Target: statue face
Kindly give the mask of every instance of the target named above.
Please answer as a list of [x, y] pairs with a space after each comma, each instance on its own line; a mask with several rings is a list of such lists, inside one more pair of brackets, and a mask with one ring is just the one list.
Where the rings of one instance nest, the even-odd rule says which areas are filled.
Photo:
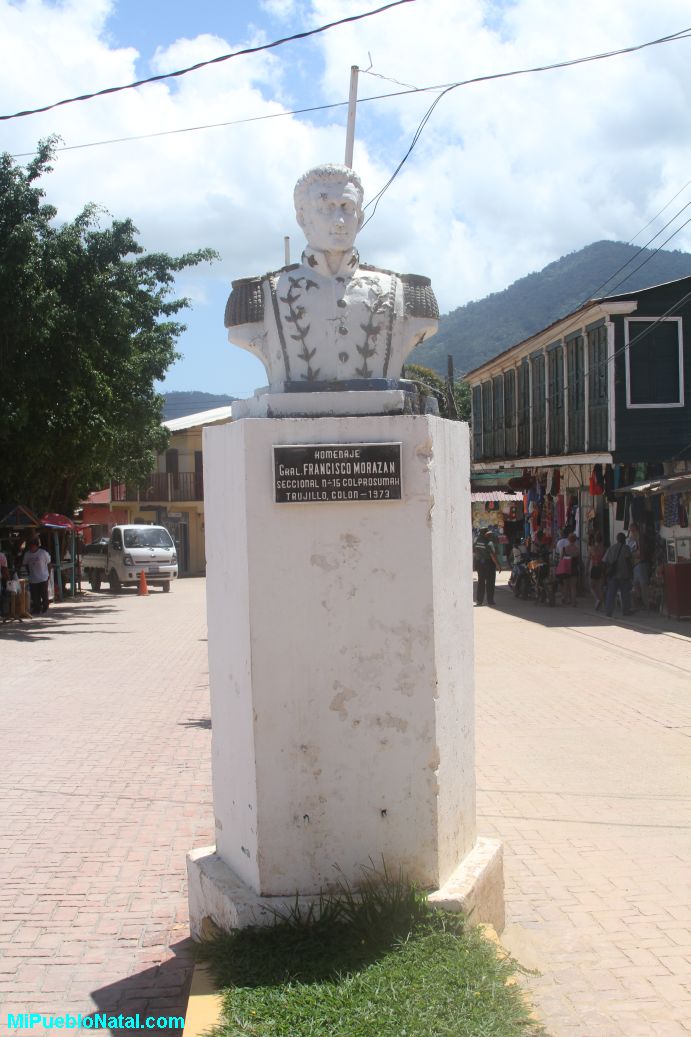
[[362, 224], [364, 215], [360, 206], [359, 193], [353, 184], [334, 181], [322, 181], [311, 186], [308, 197], [303, 208], [297, 215], [298, 222], [305, 234], [308, 244], [314, 248], [325, 251], [345, 251], [352, 248], [356, 236]]

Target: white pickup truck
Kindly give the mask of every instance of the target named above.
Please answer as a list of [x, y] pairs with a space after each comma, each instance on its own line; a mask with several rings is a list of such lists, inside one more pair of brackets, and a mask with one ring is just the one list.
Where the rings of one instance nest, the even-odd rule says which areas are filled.
[[113, 527], [109, 541], [86, 546], [83, 553], [82, 567], [94, 591], [100, 590], [102, 582], [108, 582], [111, 590], [117, 593], [125, 586], [135, 586], [139, 584], [141, 571], [145, 572], [147, 585], [161, 586], [164, 592], [169, 592], [172, 581], [178, 577], [177, 553], [171, 535], [165, 527], [152, 525], [120, 525]]

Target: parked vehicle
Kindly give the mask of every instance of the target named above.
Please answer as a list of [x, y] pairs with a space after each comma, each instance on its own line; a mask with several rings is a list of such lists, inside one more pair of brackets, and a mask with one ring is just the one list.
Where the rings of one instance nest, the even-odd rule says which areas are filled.
[[529, 581], [529, 574], [527, 566], [527, 557], [521, 559], [513, 565], [508, 584], [509, 588], [512, 590], [515, 597], [527, 597], [527, 585]]
[[83, 570], [94, 592], [100, 590], [102, 582], [108, 582], [111, 590], [117, 593], [125, 586], [137, 586], [144, 571], [148, 585], [159, 586], [168, 593], [172, 582], [178, 575], [177, 556], [174, 543], [168, 530], [161, 526], [149, 525], [120, 525], [113, 528], [110, 538], [84, 548], [82, 562]]

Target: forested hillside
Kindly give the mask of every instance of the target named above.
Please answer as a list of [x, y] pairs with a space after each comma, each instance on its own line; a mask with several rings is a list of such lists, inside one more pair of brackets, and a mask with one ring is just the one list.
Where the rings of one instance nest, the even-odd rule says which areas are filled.
[[446, 374], [448, 353], [453, 356], [456, 375], [461, 375], [576, 309], [590, 298], [618, 294], [691, 275], [691, 253], [643, 250], [621, 242], [599, 241], [550, 264], [540, 271], [519, 279], [503, 291], [469, 303], [441, 317], [438, 334], [413, 352], [411, 362], [429, 367]]

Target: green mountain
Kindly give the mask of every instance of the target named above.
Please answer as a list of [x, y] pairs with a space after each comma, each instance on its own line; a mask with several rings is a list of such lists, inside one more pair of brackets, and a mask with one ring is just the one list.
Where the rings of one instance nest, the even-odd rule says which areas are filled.
[[410, 362], [426, 366], [446, 375], [448, 354], [453, 357], [455, 373], [458, 377], [513, 345], [518, 343], [576, 309], [591, 298], [625, 293], [691, 275], [691, 254], [678, 251], [658, 251], [638, 248], [621, 242], [599, 241], [549, 264], [542, 270], [519, 279], [506, 289], [460, 307], [441, 317], [437, 334], [410, 354]]
[[170, 420], [216, 408], [229, 405], [234, 401], [235, 397], [224, 395], [219, 395], [198, 391], [174, 391], [162, 394], [164, 399], [164, 420]]

